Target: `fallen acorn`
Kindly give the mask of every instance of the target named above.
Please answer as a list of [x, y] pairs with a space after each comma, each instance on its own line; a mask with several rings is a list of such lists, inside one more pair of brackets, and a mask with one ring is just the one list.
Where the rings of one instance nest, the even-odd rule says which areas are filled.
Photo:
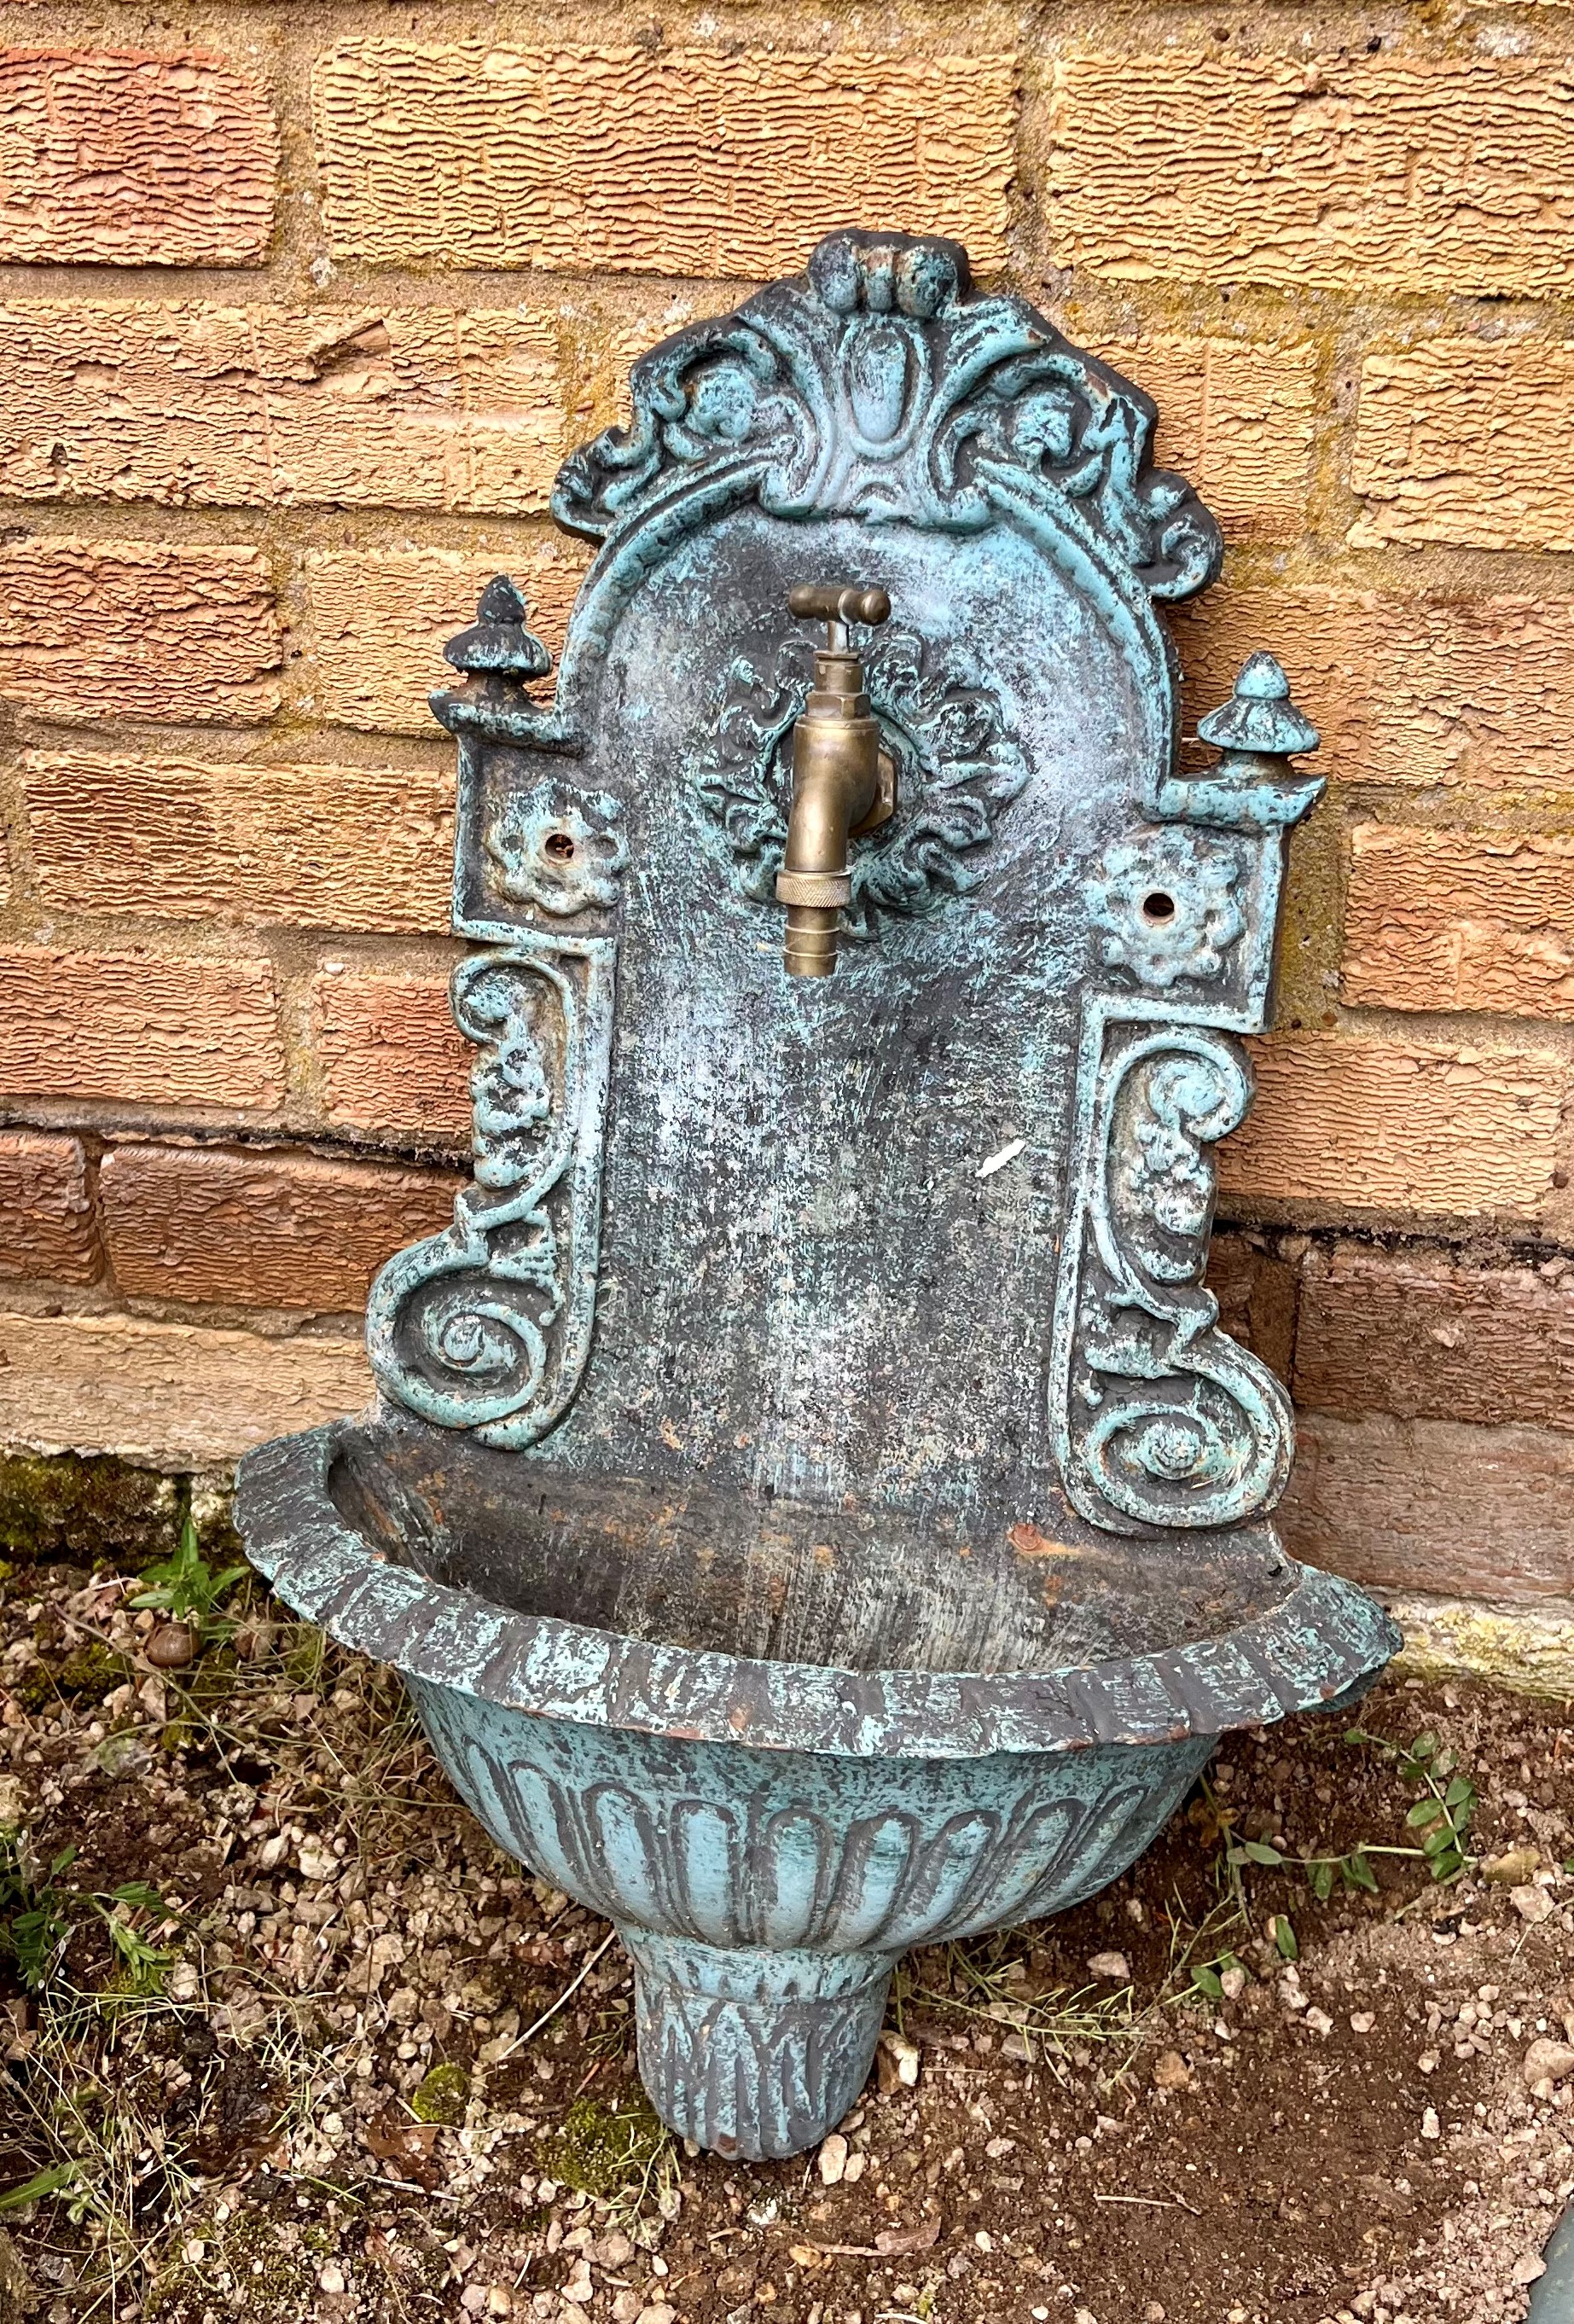
[[164, 1623], [155, 1629], [143, 1650], [147, 1660], [157, 1669], [179, 1669], [189, 1665], [197, 1657], [198, 1647], [198, 1634], [191, 1624], [177, 1620]]

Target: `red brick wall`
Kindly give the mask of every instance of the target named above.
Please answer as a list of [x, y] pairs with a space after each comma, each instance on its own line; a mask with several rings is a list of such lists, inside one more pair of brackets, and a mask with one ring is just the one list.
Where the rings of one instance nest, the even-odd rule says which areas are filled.
[[465, 1056], [445, 1010], [450, 753], [422, 708], [442, 643], [496, 567], [520, 575], [555, 646], [584, 560], [543, 516], [557, 461], [612, 415], [630, 357], [678, 321], [725, 307], [846, 221], [945, 231], [1149, 388], [1164, 414], [1161, 449], [1219, 509], [1231, 540], [1225, 583], [1177, 622], [1192, 713], [1218, 702], [1245, 650], [1272, 646], [1325, 733], [1330, 797], [1296, 843], [1279, 1023], [1258, 1048], [1259, 1109], [1226, 1152], [1220, 1280], [1232, 1315], [1291, 1379], [1304, 1417], [1291, 1532], [1330, 1563], [1398, 1587], [1552, 1600], [1574, 1595], [1574, 1273], [1569, 1084], [1574, 1060], [1574, 18], [1556, 6], [1491, 17], [1283, 10], [1241, 30], [1186, 0], [1159, 22], [1111, 10], [683, 8], [660, 17], [454, 0], [427, 12], [297, 0], [160, 10], [0, 2], [0, 694], [5, 712], [0, 974], [0, 1438], [207, 1463], [364, 1393], [354, 1316], [380, 1258], [446, 1213], [465, 1124]]

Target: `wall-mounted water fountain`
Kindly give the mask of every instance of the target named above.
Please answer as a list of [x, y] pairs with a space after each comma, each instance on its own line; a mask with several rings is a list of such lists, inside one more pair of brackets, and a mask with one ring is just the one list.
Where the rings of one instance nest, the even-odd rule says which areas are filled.
[[616, 1923], [637, 1968], [640, 2071], [666, 2119], [706, 2145], [745, 2157], [792, 2153], [835, 2124], [868, 2072], [892, 1967], [906, 1946], [1055, 1911], [1099, 1889], [1150, 1841], [1227, 1729], [1348, 1699], [1373, 1680], [1397, 1640], [1367, 1598], [1287, 1558], [1268, 1518], [1292, 1461], [1291, 1412], [1274, 1378], [1220, 1331], [1203, 1276], [1214, 1194], [1210, 1152], [1251, 1100], [1241, 1035], [1266, 1023], [1286, 834], [1321, 788], [1291, 763], [1317, 742], [1266, 654], [1201, 730], [1220, 753], [1206, 772], [1177, 773], [1174, 669], [1156, 607], [1204, 588], [1221, 555], [1217, 527], [1182, 480], [1151, 468], [1152, 405], [1016, 299], [974, 295], [957, 245], [848, 233], [821, 244], [807, 272], [655, 348], [633, 370], [633, 418], [566, 462], [553, 503], [560, 522], [603, 543], [577, 601], [551, 705], [527, 690], [548, 668], [512, 586], [498, 580], [448, 653], [463, 681], [433, 706], [459, 745], [456, 1019], [474, 1044], [474, 1175], [448, 1230], [393, 1259], [371, 1299], [372, 1414], [266, 1446], [244, 1462], [238, 1508], [251, 1555], [294, 1608], [404, 1673], [442, 1764], [501, 1845]]

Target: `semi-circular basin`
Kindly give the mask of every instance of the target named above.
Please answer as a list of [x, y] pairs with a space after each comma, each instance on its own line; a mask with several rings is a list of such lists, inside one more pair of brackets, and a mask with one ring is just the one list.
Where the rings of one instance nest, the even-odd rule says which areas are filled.
[[[779, 2158], [815, 2144], [848, 2111], [870, 2068], [892, 1969], [905, 1949], [1058, 1912], [1099, 1891], [1148, 1846], [1228, 1729], [1350, 1702], [1369, 1685], [1399, 1643], [1393, 1624], [1361, 1591], [1287, 1559], [1266, 1526], [1199, 1545], [1189, 1585], [1171, 1546], [1031, 1526], [1004, 1547], [872, 1535], [815, 1513], [732, 1505], [631, 1481], [621, 1495], [404, 1422], [330, 1425], [262, 1447], [242, 1464], [237, 1510], [250, 1554], [288, 1604], [342, 1642], [400, 1670], [442, 1766], [500, 1847], [615, 1924], [635, 1966], [640, 2070], [658, 2110], [675, 2130], [730, 2156]], [[945, 1616], [955, 1568], [972, 1630]], [[976, 1648], [980, 1667], [956, 1667], [947, 1637]], [[815, 1637], [835, 1643], [836, 1660], [812, 1658]]]

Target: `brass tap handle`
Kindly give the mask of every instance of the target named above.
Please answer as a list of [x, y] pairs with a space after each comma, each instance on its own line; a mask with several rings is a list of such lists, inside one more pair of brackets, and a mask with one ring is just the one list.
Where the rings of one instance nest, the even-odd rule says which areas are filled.
[[799, 618], [822, 620], [842, 627], [853, 622], [872, 626], [885, 622], [892, 610], [888, 592], [879, 587], [861, 589], [854, 585], [820, 585], [800, 584], [790, 588], [787, 600], [790, 612]]

